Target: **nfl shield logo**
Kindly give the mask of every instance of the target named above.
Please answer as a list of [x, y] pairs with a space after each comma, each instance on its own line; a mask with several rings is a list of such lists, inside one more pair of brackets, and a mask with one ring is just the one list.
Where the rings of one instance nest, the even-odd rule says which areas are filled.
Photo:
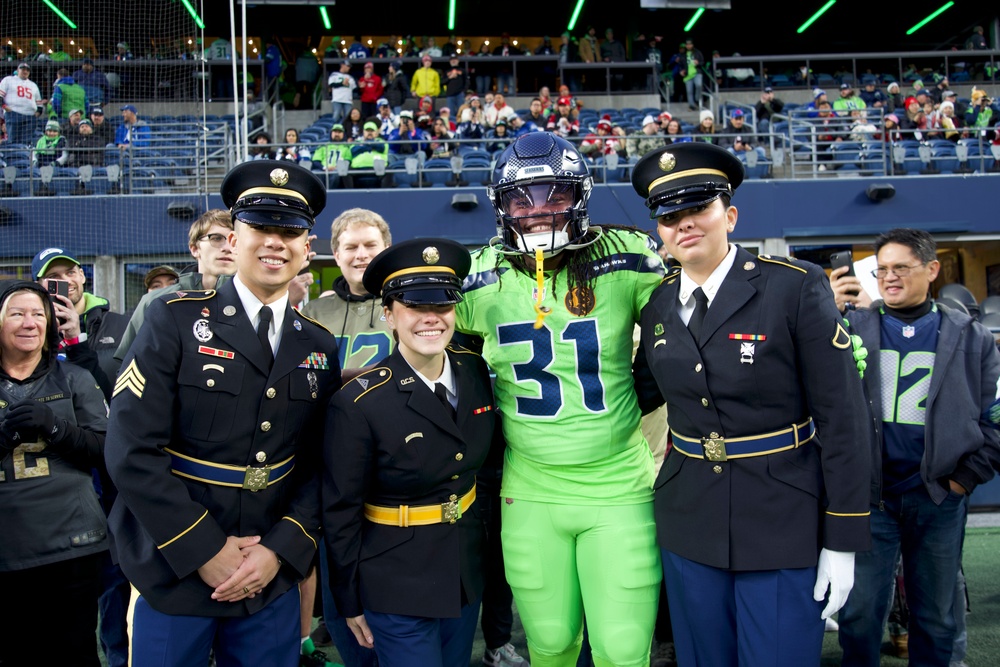
[[902, 335], [907, 338], [912, 338], [915, 334], [915, 329], [912, 325], [907, 325], [902, 327]]

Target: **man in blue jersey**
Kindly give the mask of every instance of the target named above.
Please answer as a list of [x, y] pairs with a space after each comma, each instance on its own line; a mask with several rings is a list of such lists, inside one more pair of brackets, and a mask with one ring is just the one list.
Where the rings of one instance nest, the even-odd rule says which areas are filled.
[[[877, 666], [897, 556], [902, 552], [907, 602], [910, 608], [909, 653], [924, 665], [949, 666], [956, 629], [955, 588], [960, 563], [967, 497], [977, 486], [990, 480], [1000, 459], [1000, 437], [986, 417], [996, 395], [1000, 358], [991, 332], [967, 315], [935, 303], [928, 292], [940, 269], [934, 238], [922, 230], [897, 228], [880, 235], [874, 243], [878, 265], [874, 272], [882, 299], [868, 308], [847, 312], [852, 334], [860, 335], [868, 354], [863, 378], [872, 413], [871, 551], [856, 553], [855, 586], [839, 616], [843, 666]], [[843, 294], [838, 283], [854, 279], [834, 278], [834, 291]]]

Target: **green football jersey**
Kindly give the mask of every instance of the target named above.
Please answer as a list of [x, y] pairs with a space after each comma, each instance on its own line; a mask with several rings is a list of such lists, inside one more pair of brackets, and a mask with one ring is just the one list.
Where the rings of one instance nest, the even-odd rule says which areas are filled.
[[514, 269], [490, 247], [474, 253], [472, 268], [463, 288], [464, 299], [456, 308], [456, 329], [484, 338], [483, 355], [496, 375], [495, 393], [508, 447], [505, 461], [503, 491], [505, 497], [556, 502], [622, 504], [647, 501], [651, 497], [652, 459], [640, 429], [640, 415], [631, 374], [633, 332], [642, 308], [663, 276], [663, 264], [644, 234], [611, 229], [604, 242], [576, 252], [591, 252], [595, 275], [591, 289], [577, 287], [569, 294], [566, 270], [558, 271], [554, 291], [551, 274], [546, 274], [542, 305], [552, 309], [536, 329], [536, 277]]

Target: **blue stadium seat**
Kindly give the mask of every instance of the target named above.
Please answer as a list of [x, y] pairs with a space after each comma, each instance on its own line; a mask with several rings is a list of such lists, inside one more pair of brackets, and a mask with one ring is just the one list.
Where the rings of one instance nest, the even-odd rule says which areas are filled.
[[943, 173], [953, 173], [959, 168], [959, 164], [956, 146], [946, 141], [945, 143], [932, 147], [934, 160], [933, 161], [934, 166]]
[[425, 161], [423, 169], [423, 181], [433, 186], [445, 186], [449, 181], [453, 181], [454, 176], [450, 159], [444, 158], [430, 158]]

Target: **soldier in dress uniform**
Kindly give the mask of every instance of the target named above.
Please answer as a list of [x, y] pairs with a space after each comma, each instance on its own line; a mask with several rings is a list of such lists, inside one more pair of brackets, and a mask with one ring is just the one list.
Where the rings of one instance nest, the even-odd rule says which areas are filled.
[[819, 665], [825, 620], [842, 606], [852, 586], [854, 552], [869, 549], [867, 416], [858, 369], [824, 272], [815, 265], [786, 258], [752, 254], [728, 240], [739, 214], [729, 201], [744, 177], [741, 162], [722, 148], [702, 143], [674, 145], [648, 153], [637, 163], [631, 183], [645, 201], [667, 250], [680, 264], [655, 291], [641, 314], [641, 340], [634, 367], [637, 393], [644, 413], [667, 401], [673, 444], [655, 484], [655, 516], [679, 664], [699, 667]]
[[287, 162], [253, 161], [234, 167], [222, 184], [222, 196], [235, 221], [229, 242], [238, 249], [236, 277], [218, 290], [173, 292], [149, 304], [144, 325], [124, 361], [114, 392], [106, 452], [107, 467], [120, 493], [109, 520], [117, 560], [140, 596], [134, 602], [132, 665], [205, 665], [214, 646], [218, 666], [255, 664], [294, 667], [299, 664], [299, 603], [296, 582], [304, 576], [314, 556], [320, 523], [318, 460], [324, 408], [340, 380], [336, 343], [328, 331], [290, 307], [286, 290], [309, 252], [308, 234], [325, 203], [325, 187], [307, 170]]
[[375, 257], [362, 278], [367, 291], [382, 296], [384, 316], [397, 341], [397, 349], [379, 365], [347, 383], [331, 400], [324, 448], [323, 523], [329, 550], [335, 603], [362, 646], [375, 648], [381, 667], [468, 667], [483, 586], [484, 525], [476, 499], [475, 474], [486, 458], [497, 423], [487, 366], [479, 355], [449, 344], [454, 330], [455, 310], [471, 261], [468, 250], [451, 240], [422, 238], [393, 245]]

